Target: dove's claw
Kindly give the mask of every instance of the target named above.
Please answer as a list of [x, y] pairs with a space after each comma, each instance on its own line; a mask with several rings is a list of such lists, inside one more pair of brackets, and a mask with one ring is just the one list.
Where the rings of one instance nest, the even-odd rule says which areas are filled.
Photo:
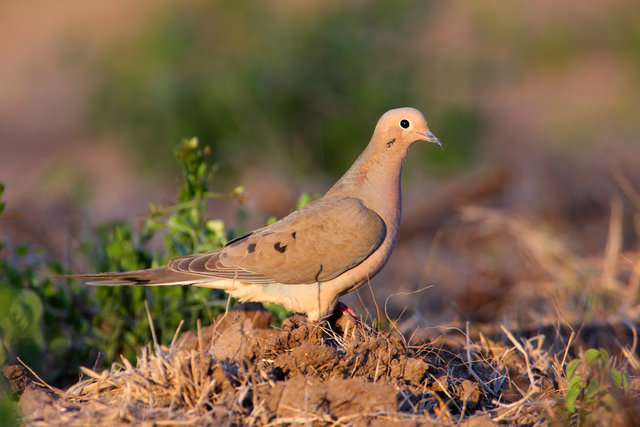
[[338, 301], [331, 315], [326, 319], [328, 326], [328, 330], [331, 331], [323, 342], [327, 346], [333, 348], [340, 348], [339, 340], [341, 343], [346, 337], [346, 331], [353, 331], [358, 326], [362, 327], [364, 324], [357, 315], [354, 310], [345, 304]]
[[357, 320], [360, 320], [354, 310], [345, 304], [341, 302], [338, 301], [334, 310], [339, 312], [350, 316]]

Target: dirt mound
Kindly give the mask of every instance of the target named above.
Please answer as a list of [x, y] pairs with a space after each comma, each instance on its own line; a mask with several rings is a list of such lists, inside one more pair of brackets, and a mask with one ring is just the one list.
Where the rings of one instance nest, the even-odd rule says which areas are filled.
[[[53, 392], [24, 381], [22, 370], [11, 367], [15, 386], [24, 390], [20, 403], [29, 425], [88, 424], [99, 420], [106, 423], [165, 424], [179, 423], [269, 425], [311, 422], [317, 424], [397, 424], [408, 425], [446, 419], [457, 421], [475, 413], [484, 413], [496, 407], [506, 373], [490, 363], [475, 361], [471, 370], [463, 352], [442, 347], [408, 346], [400, 335], [377, 332], [366, 325], [345, 317], [318, 324], [307, 322], [305, 318], [296, 316], [285, 320], [280, 329], [270, 328], [271, 315], [268, 311], [251, 306], [232, 310], [212, 325], [195, 333], [186, 333], [169, 347], [143, 348], [134, 367], [126, 359], [100, 374], [83, 367], [83, 373], [89, 377], [66, 390]], [[497, 379], [498, 386], [491, 389], [486, 385]]]
[[[428, 344], [411, 345], [399, 334], [376, 331], [365, 324], [343, 315], [320, 323], [310, 323], [301, 315], [285, 319], [279, 329], [270, 328], [273, 316], [259, 305], [248, 304], [231, 310], [208, 327], [176, 337], [169, 347], [150, 345], [141, 350], [135, 367], [126, 359], [101, 373], [82, 367], [85, 378], [65, 391], [31, 380], [24, 368], [14, 365], [4, 369], [4, 373], [19, 394], [23, 419], [27, 425], [89, 425], [97, 421], [101, 424], [170, 425], [421, 425], [438, 424], [495, 425], [498, 421], [513, 424], [535, 424], [544, 420], [561, 424], [569, 419], [565, 411], [568, 379], [564, 372], [567, 353], [573, 351], [569, 344], [559, 353], [551, 350], [556, 339], [542, 334], [517, 339], [506, 328], [502, 329], [505, 341], [494, 341], [479, 333], [453, 331]], [[636, 425], [640, 415], [637, 398], [640, 394], [640, 382], [632, 377], [624, 395], [619, 384], [610, 391], [620, 398], [614, 411], [605, 398], [603, 407], [594, 407], [594, 416], [605, 424]], [[604, 373], [610, 375], [608, 356], [603, 364], [582, 364], [578, 370], [585, 379]]]

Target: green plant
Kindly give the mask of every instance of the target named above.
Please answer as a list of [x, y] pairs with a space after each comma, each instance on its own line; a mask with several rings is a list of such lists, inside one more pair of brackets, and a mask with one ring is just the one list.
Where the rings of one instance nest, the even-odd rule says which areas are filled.
[[10, 388], [3, 377], [0, 381], [0, 425], [10, 427], [16, 427], [22, 425], [21, 421], [18, 414], [17, 401], [16, 403], [17, 398], [16, 394], [10, 391]]
[[[84, 245], [85, 251], [89, 256], [91, 265], [98, 271], [117, 271], [142, 269], [163, 265], [169, 258], [195, 252], [203, 252], [220, 249], [229, 239], [222, 220], [207, 220], [205, 214], [209, 198], [228, 197], [242, 199], [243, 187], [238, 187], [228, 194], [213, 193], [208, 190], [214, 169], [213, 165], [207, 162], [208, 147], [201, 148], [197, 138], [183, 140], [174, 153], [181, 166], [183, 181], [178, 193], [176, 204], [166, 207], [152, 204], [138, 234], [134, 233], [130, 225], [120, 222], [111, 223], [98, 228], [96, 238]], [[133, 358], [138, 349], [148, 341], [149, 326], [145, 310], [145, 301], [149, 301], [149, 308], [159, 342], [166, 344], [170, 342], [180, 322], [184, 320], [186, 329], [194, 328], [196, 319], [209, 319], [221, 312], [227, 306], [223, 291], [194, 287], [168, 286], [144, 287], [119, 287], [97, 286], [94, 291], [97, 310], [92, 322], [96, 330], [93, 345], [102, 349], [107, 360], [112, 361], [119, 353]], [[152, 251], [151, 242], [159, 232], [163, 232], [164, 252]]]
[[[87, 319], [91, 314], [91, 306], [86, 289], [70, 281], [55, 283], [45, 276], [51, 273], [62, 273], [62, 268], [58, 263], [46, 257], [43, 251], [24, 244], [14, 247], [0, 240], [0, 249], [4, 255], [0, 258], [0, 366], [13, 361], [18, 354], [27, 364], [44, 370], [46, 379], [54, 379], [69, 375], [73, 366], [85, 361], [91, 352], [83, 344], [83, 337], [90, 331]], [[5, 186], [0, 182], [0, 198]], [[0, 214], [5, 205], [0, 202]]]
[[579, 359], [575, 359], [568, 363], [566, 369], [566, 392], [563, 403], [564, 411], [568, 418], [576, 418], [581, 422], [586, 420], [600, 409], [615, 410], [618, 401], [617, 396], [623, 392], [629, 393], [630, 383], [630, 378], [627, 371], [615, 368], [615, 360], [603, 349], [588, 349]]
[[[28, 245], [11, 246], [0, 241], [3, 256], [0, 260], [0, 364], [14, 363], [17, 355], [49, 381], [59, 382], [72, 377], [81, 363], [95, 363], [98, 354], [102, 355], [101, 365], [112, 363], [120, 354], [133, 358], [139, 347], [148, 342], [149, 327], [144, 305], [147, 300], [160, 343], [169, 343], [182, 319], [186, 329], [193, 328], [196, 319], [209, 319], [226, 308], [226, 299], [221, 291], [191, 287], [113, 287], [99, 286], [92, 289], [77, 280], [57, 278], [53, 280], [47, 275], [67, 273], [58, 262], [47, 257], [44, 252]], [[128, 223], [112, 222], [98, 226], [93, 237], [81, 246], [89, 261], [91, 271], [113, 271], [139, 269], [161, 265], [170, 257], [221, 248], [235, 232], [226, 230], [222, 221], [205, 219], [207, 200], [220, 197], [242, 198], [243, 190], [241, 186], [227, 194], [211, 193], [208, 188], [215, 167], [206, 160], [209, 149], [200, 147], [196, 138], [183, 141], [174, 152], [182, 168], [183, 178], [175, 205], [165, 207], [152, 204], [137, 234]], [[156, 238], [164, 238], [164, 250], [153, 249]], [[0, 183], [0, 197], [5, 187]], [[4, 206], [0, 201], [0, 212]]]

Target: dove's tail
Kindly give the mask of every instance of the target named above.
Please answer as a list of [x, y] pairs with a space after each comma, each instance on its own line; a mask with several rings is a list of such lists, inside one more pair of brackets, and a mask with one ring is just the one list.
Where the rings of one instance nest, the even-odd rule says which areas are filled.
[[149, 269], [123, 272], [112, 272], [89, 274], [58, 275], [53, 277], [62, 277], [86, 280], [88, 285], [119, 286], [134, 286], [138, 285], [147, 286], [174, 285], [192, 285], [208, 287], [215, 287], [215, 280], [210, 277], [204, 277], [200, 275], [176, 272], [170, 270], [163, 266]]

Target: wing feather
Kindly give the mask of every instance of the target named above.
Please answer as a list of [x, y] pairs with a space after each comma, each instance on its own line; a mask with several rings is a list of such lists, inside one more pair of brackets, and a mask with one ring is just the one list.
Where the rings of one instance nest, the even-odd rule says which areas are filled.
[[207, 253], [174, 258], [167, 265], [173, 271], [204, 275], [222, 279], [234, 279], [249, 283], [261, 283], [306, 284], [330, 280], [361, 263], [381, 245], [386, 235], [386, 226], [380, 216], [366, 207], [361, 200], [354, 198], [344, 198], [331, 201], [319, 200], [308, 205], [273, 224], [236, 238], [220, 250]]

